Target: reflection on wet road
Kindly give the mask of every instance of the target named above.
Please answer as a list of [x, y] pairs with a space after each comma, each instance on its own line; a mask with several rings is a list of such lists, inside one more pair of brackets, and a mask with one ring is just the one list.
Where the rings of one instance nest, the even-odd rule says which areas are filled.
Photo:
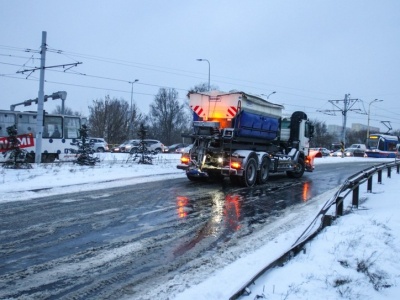
[[[285, 209], [305, 202], [328, 190], [336, 187], [343, 182], [346, 178], [362, 169], [367, 168], [371, 163], [359, 165], [349, 166], [339, 165], [321, 166], [320, 170], [313, 173], [306, 173], [304, 177], [296, 180], [290, 179], [283, 175], [273, 175], [265, 185], [248, 188], [238, 188], [225, 181], [221, 183], [188, 183], [187, 189], [182, 189], [180, 195], [176, 197], [177, 209], [179, 218], [188, 218], [193, 213], [198, 213], [202, 215], [209, 215], [208, 219], [198, 230], [192, 238], [177, 248], [174, 253], [181, 254], [191, 249], [207, 238], [209, 248], [215, 247], [220, 242], [227, 242], [235, 232], [241, 230], [245, 232], [251, 232], [253, 224], [261, 224], [268, 223], [271, 216], [278, 217], [283, 213]], [[202, 195], [201, 202], [207, 201], [207, 205], [200, 204], [198, 194]]]

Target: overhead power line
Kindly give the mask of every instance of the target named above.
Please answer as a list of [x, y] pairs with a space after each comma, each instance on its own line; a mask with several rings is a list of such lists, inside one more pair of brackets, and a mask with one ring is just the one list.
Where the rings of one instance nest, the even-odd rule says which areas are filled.
[[[357, 99], [352, 99], [350, 98], [350, 94], [345, 94], [345, 96], [343, 100], [328, 100], [333, 106], [337, 108], [338, 109], [324, 110], [323, 110], [318, 111], [326, 114], [335, 115], [335, 112], [341, 112], [343, 119], [342, 117], [343, 122], [341, 134], [341, 139], [345, 144], [346, 140], [346, 133], [347, 113], [350, 111], [357, 112], [361, 112], [361, 109], [352, 109], [355, 103], [359, 102], [361, 100]], [[337, 104], [344, 102], [342, 107]]]

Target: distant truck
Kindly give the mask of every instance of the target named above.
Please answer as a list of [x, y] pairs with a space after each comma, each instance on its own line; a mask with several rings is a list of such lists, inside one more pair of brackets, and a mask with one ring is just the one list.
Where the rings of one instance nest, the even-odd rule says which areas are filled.
[[182, 153], [181, 162], [176, 168], [185, 170], [188, 179], [193, 181], [209, 178], [213, 179], [229, 177], [232, 183], [250, 187], [256, 184], [264, 184], [267, 180], [270, 173], [285, 172], [289, 177], [298, 178], [302, 177], [305, 171], [314, 171], [313, 158], [309, 151], [309, 143], [315, 129], [304, 112], [296, 111], [289, 117], [282, 117], [283, 105], [274, 104], [259, 96], [239, 91], [227, 93], [216, 91], [202, 93], [193, 92], [189, 94], [189, 105], [193, 112], [193, 122], [192, 133], [184, 137], [191, 137], [193, 145], [189, 153]]

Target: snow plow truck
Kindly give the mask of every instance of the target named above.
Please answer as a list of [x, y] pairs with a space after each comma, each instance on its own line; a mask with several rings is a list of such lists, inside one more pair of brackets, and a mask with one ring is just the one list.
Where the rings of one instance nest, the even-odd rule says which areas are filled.
[[313, 172], [313, 156], [309, 154], [309, 143], [315, 129], [304, 112], [296, 111], [289, 117], [282, 117], [283, 106], [272, 103], [257, 95], [253, 95], [239, 91], [234, 91], [226, 93], [219, 91], [193, 92], [188, 93], [190, 107], [193, 112], [193, 124], [191, 133], [183, 136], [191, 138], [192, 148], [181, 156], [181, 163], [177, 165], [178, 169], [185, 170], [188, 180], [195, 181], [209, 179], [221, 179], [228, 176], [233, 184], [250, 187], [256, 184], [263, 184], [267, 182], [270, 173], [285, 172], [289, 177], [296, 178], [302, 177], [305, 171]]

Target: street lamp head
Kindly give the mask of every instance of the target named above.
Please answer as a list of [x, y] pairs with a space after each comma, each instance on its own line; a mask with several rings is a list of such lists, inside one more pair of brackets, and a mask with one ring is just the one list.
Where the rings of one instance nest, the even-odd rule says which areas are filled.
[[135, 79], [134, 81], [130, 81], [127, 83], [132, 84], [133, 84], [139, 81], [139, 79]]
[[271, 95], [276, 93], [276, 91], [274, 91], [272, 92], [271, 93], [267, 95], [265, 94], [260, 94], [267, 97], [268, 100]]
[[208, 64], [209, 69], [208, 76], [208, 91], [210, 91], [210, 64], [209, 60], [205, 59], [197, 59], [197, 61], [206, 61]]

